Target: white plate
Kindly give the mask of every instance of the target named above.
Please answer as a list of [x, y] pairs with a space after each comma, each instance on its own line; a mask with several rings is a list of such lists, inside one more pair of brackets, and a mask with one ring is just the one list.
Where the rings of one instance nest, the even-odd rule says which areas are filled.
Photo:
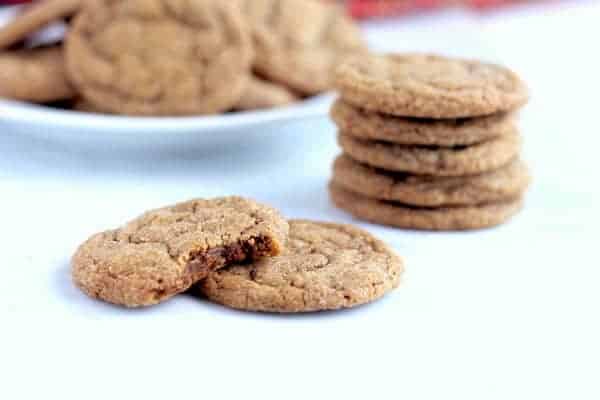
[[[323, 94], [286, 107], [250, 112], [242, 112], [211, 116], [173, 117], [133, 117], [93, 114], [56, 109], [38, 105], [0, 99], [0, 134], [5, 133], [20, 135], [31, 135], [58, 142], [116, 147], [132, 145], [139, 146], [163, 147], [176, 146], [210, 147], [272, 134], [286, 127], [290, 122], [326, 115], [331, 104], [333, 94]], [[40, 41], [60, 38], [64, 32], [59, 25], [53, 25], [38, 35]], [[15, 15], [17, 7], [0, 8], [0, 27]]]
[[326, 115], [333, 99], [333, 94], [323, 94], [286, 107], [250, 112], [242, 112], [211, 116], [173, 117], [132, 117], [85, 113], [58, 109], [26, 103], [0, 99], [0, 133], [4, 132], [22, 135], [32, 135], [50, 140], [103, 145], [110, 143], [117, 145], [131, 145], [141, 144], [155, 146], [180, 146], [209, 147], [273, 133], [294, 121], [322, 116]]

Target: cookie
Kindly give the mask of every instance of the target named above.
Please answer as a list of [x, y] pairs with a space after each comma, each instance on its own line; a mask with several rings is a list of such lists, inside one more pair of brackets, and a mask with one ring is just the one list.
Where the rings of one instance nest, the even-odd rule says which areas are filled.
[[212, 114], [231, 109], [240, 98], [246, 86], [252, 59], [252, 46], [249, 32], [238, 8], [221, 0], [152, 0], [144, 1], [96, 0], [87, 2], [75, 19], [66, 39], [66, 58], [69, 76], [85, 99], [101, 108], [115, 113], [135, 115], [171, 115]]
[[410, 172], [414, 174], [444, 176], [457, 176], [477, 174], [499, 168], [518, 156], [520, 149], [520, 137], [518, 133], [514, 132], [487, 141], [469, 146], [442, 147], [434, 146], [418, 146], [402, 145], [385, 142], [360, 140], [342, 133], [338, 134], [338, 142], [345, 152], [354, 159], [371, 166], [392, 171]]
[[513, 113], [502, 113], [484, 117], [441, 120], [401, 117], [392, 116], [368, 111], [358, 108], [338, 99], [333, 105], [330, 115], [341, 131], [358, 139], [381, 140], [401, 144], [453, 146], [474, 144], [515, 131], [515, 119]]
[[0, 53], [0, 97], [17, 100], [41, 103], [69, 99], [76, 95], [66, 76], [62, 49], [57, 46], [50, 47], [31, 49], [25, 49]]
[[446, 119], [482, 116], [513, 110], [525, 104], [528, 99], [528, 92], [524, 84], [516, 74], [508, 69], [498, 65], [474, 61], [422, 54], [397, 54], [356, 57], [341, 65], [336, 74], [336, 86], [345, 101], [355, 106], [376, 112], [408, 117]]
[[235, 110], [253, 110], [258, 109], [279, 107], [288, 105], [298, 100], [298, 97], [291, 91], [284, 86], [269, 82], [256, 77], [251, 77], [243, 93], [241, 98], [235, 106]]
[[317, 0], [236, 0], [249, 20], [253, 33], [256, 54], [255, 67], [259, 74], [305, 95], [313, 95], [331, 89], [333, 84], [334, 70], [345, 57], [358, 51], [363, 52], [366, 46], [356, 25], [341, 9], [331, 4], [325, 4]]
[[73, 102], [72, 107], [73, 110], [76, 111], [88, 113], [105, 113], [105, 112], [95, 105], [82, 98], [79, 98]]
[[288, 224], [275, 209], [238, 197], [226, 197], [208, 200], [198, 199], [148, 212], [120, 228], [94, 235], [78, 249], [72, 260], [72, 273], [75, 284], [88, 295], [105, 301], [130, 307], [147, 306], [161, 302], [187, 289], [196, 282], [206, 277], [209, 272], [231, 264], [279, 254], [284, 246], [288, 231]]
[[19, 15], [6, 25], [0, 28], [0, 49], [7, 48], [22, 41], [32, 34], [49, 24], [60, 19], [74, 15], [80, 8], [84, 0], [42, 0], [30, 5]]
[[389, 247], [363, 230], [347, 225], [297, 220], [292, 220], [287, 248], [280, 256], [261, 260], [249, 265], [234, 266], [210, 273], [207, 279], [200, 283], [200, 289], [211, 301], [242, 310], [285, 313], [341, 309], [360, 305], [377, 299], [398, 286], [404, 263]]
[[452, 205], [473, 205], [515, 198], [525, 191], [530, 181], [529, 173], [524, 163], [519, 160], [514, 160], [507, 165], [499, 169], [477, 175], [450, 177], [438, 177], [423, 175], [415, 175], [398, 172], [391, 172], [373, 168], [357, 162], [344, 154], [335, 159], [333, 181], [336, 185], [370, 198], [400, 202], [406, 204], [429, 207]]
[[443, 207], [437, 208], [417, 207], [395, 202], [371, 199], [347, 190], [332, 182], [330, 186], [330, 193], [332, 200], [337, 207], [360, 219], [374, 223], [408, 229], [443, 231], [480, 229], [495, 226], [505, 222], [519, 211], [523, 205], [520, 197], [496, 202], [467, 206]]

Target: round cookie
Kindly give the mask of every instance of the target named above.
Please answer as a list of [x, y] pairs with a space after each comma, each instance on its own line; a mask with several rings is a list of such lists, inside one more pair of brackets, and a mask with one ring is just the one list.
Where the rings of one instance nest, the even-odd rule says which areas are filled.
[[525, 104], [528, 99], [528, 91], [524, 84], [516, 74], [508, 69], [495, 64], [423, 54], [394, 54], [357, 57], [341, 65], [336, 74], [336, 86], [345, 102], [369, 110], [398, 116], [441, 119], [484, 116], [513, 110]]
[[209, 272], [231, 264], [279, 254], [284, 246], [289, 228], [287, 223], [275, 209], [238, 197], [225, 197], [208, 200], [198, 199], [148, 212], [118, 229], [100, 233], [93, 236], [80, 246], [72, 260], [72, 273], [75, 284], [88, 295], [105, 301], [130, 307], [146, 306], [159, 303], [187, 289], [196, 282], [206, 277]]
[[442, 176], [457, 176], [477, 174], [499, 168], [518, 156], [520, 149], [520, 137], [518, 133], [514, 132], [487, 141], [469, 146], [442, 147], [430, 146], [412, 146], [395, 144], [384, 142], [358, 140], [351, 136], [340, 133], [338, 137], [338, 142], [345, 152], [354, 159], [365, 164], [387, 170], [394, 171], [409, 172], [414, 174]]
[[495, 226], [505, 222], [519, 211], [522, 206], [522, 199], [518, 197], [513, 199], [479, 205], [433, 208], [416, 207], [402, 204], [368, 198], [345, 189], [332, 182], [330, 186], [330, 193], [332, 200], [337, 207], [360, 219], [374, 223], [408, 229], [443, 231], [480, 229]]
[[240, 99], [234, 108], [237, 110], [250, 110], [280, 107], [291, 104], [299, 99], [296, 95], [284, 86], [263, 80], [253, 75], [250, 79]]
[[312, 95], [331, 89], [333, 84], [334, 71], [342, 59], [351, 54], [363, 51], [367, 48], [355, 23], [345, 15], [341, 8], [315, 0], [237, 0], [250, 22], [253, 34], [256, 56], [254, 67], [259, 74], [305, 95]]
[[36, 32], [47, 25], [62, 18], [68, 17], [74, 15], [80, 8], [84, 0], [42, 0], [28, 6], [25, 10], [6, 25], [0, 28], [0, 49], [9, 47], [24, 40], [26, 37]]
[[517, 197], [525, 191], [530, 181], [529, 173], [524, 163], [519, 160], [514, 160], [507, 165], [495, 170], [476, 175], [451, 177], [438, 177], [423, 175], [415, 175], [398, 172], [391, 172], [373, 168], [357, 162], [345, 155], [341, 155], [335, 161], [333, 168], [334, 172], [332, 180], [336, 185], [370, 198], [399, 202], [407, 204], [425, 207], [460, 205], [472, 205], [493, 202]]
[[372, 112], [357, 108], [339, 99], [334, 104], [331, 110], [331, 117], [340, 130], [359, 139], [380, 140], [401, 144], [450, 146], [474, 144], [515, 131], [514, 115], [510, 113], [501, 113], [479, 118], [439, 120], [399, 117]]
[[211, 114], [231, 109], [240, 98], [248, 80], [252, 57], [252, 46], [249, 32], [238, 8], [221, 0], [129, 0], [97, 0], [88, 2], [75, 19], [66, 39], [66, 60], [70, 77], [85, 99], [101, 108], [115, 113], [135, 115], [174, 115]]
[[67, 79], [64, 64], [62, 47], [54, 46], [50, 47], [31, 49], [25, 49], [8, 52], [0, 52], [0, 97], [40, 103], [69, 99], [75, 97], [75, 92]]
[[377, 299], [398, 286], [403, 267], [402, 260], [386, 245], [363, 230], [347, 225], [297, 220], [291, 220], [290, 233], [286, 250], [279, 256], [261, 260], [250, 265], [229, 267], [212, 273], [200, 285], [201, 291], [212, 301], [237, 309], [268, 312], [290, 313], [340, 309], [360, 305]]

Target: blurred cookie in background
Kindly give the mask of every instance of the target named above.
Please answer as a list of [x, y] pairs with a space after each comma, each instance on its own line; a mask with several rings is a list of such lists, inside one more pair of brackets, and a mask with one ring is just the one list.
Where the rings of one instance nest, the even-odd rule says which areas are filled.
[[284, 86], [264, 80], [253, 75], [249, 80], [241, 98], [236, 105], [234, 109], [242, 111], [280, 107], [291, 104], [299, 100], [299, 97], [290, 90]]
[[341, 60], [353, 53], [366, 51], [366, 44], [357, 25], [345, 13], [342, 8], [315, 0], [236, 0], [242, 9], [251, 26], [256, 56], [254, 68], [261, 76], [289, 87], [293, 90], [304, 95], [313, 95], [332, 89], [334, 72]]
[[8, 52], [0, 53], [0, 96], [12, 99], [40, 103], [51, 102], [73, 98], [76, 93], [67, 78], [64, 66], [63, 51], [60, 46], [52, 46], [33, 49], [24, 49]]

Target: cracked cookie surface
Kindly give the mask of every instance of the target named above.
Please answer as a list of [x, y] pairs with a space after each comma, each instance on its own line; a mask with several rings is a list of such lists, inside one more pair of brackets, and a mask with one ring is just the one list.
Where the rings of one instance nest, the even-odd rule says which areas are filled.
[[30, 35], [36, 32], [51, 23], [60, 19], [74, 15], [80, 8], [84, 0], [43, 0], [27, 6], [23, 13], [17, 16], [10, 22], [0, 29], [0, 49], [9, 47], [25, 39]]
[[227, 2], [216, 0], [129, 0], [90, 0], [76, 18], [66, 40], [66, 60], [70, 78], [88, 102], [115, 113], [138, 115], [173, 115], [212, 114], [231, 109], [239, 99], [247, 82], [252, 59], [252, 46], [249, 32], [238, 8]]
[[347, 225], [299, 220], [291, 220], [288, 244], [280, 256], [261, 260], [249, 265], [234, 266], [210, 273], [207, 279], [200, 283], [200, 290], [212, 301], [237, 309], [270, 312], [304, 312], [345, 308], [355, 306], [375, 300], [399, 285], [400, 276], [403, 270], [403, 262], [387, 245], [361, 229]]
[[72, 260], [72, 273], [75, 284], [89, 296], [129, 307], [146, 306], [161, 302], [187, 289], [196, 282], [206, 277], [209, 272], [227, 265], [279, 254], [284, 246], [289, 228], [287, 223], [277, 211], [267, 206], [239, 197], [226, 197], [207, 200], [197, 199], [148, 212], [118, 229], [100, 233], [93, 236], [78, 249]]
[[521, 141], [518, 133], [514, 132], [484, 142], [468, 146], [441, 147], [435, 146], [420, 146], [402, 145], [386, 142], [360, 140], [342, 133], [338, 134], [338, 142], [344, 151], [355, 160], [371, 166], [391, 171], [410, 172], [416, 174], [442, 176], [458, 176], [476, 174], [496, 169], [508, 163], [518, 155]]
[[331, 89], [333, 82], [334, 70], [343, 58], [358, 51], [363, 51], [367, 48], [356, 25], [341, 9], [331, 4], [324, 4], [317, 0], [236, 0], [250, 21], [256, 54], [254, 68], [264, 77], [287, 86], [300, 93], [307, 95], [312, 95]]
[[524, 84], [514, 72], [502, 66], [477, 61], [467, 60], [424, 54], [393, 54], [357, 57], [341, 65], [336, 74], [336, 86], [344, 100], [358, 107], [377, 112], [400, 116], [441, 119], [483, 116], [513, 110], [525, 104], [528, 99], [528, 91]]
[[330, 115], [340, 130], [359, 139], [382, 140], [400, 144], [453, 146], [474, 144], [515, 131], [515, 119], [513, 113], [502, 113], [484, 117], [441, 120], [399, 117], [363, 110], [339, 99], [334, 103]]
[[58, 46], [29, 49], [0, 53], [0, 97], [4, 97], [17, 100], [36, 102], [41, 103], [69, 99], [75, 96], [75, 92], [67, 79], [64, 64], [62, 49]]
[[514, 160], [508, 164], [496, 170], [475, 175], [451, 177], [438, 177], [385, 171], [359, 163], [345, 155], [341, 155], [335, 161], [333, 169], [334, 173], [332, 180], [335, 184], [370, 198], [400, 202], [406, 204], [428, 207], [451, 205], [473, 205], [513, 198], [522, 194], [526, 189], [530, 181], [529, 173], [524, 163], [519, 160]]
[[361, 195], [348, 190], [334, 183], [330, 183], [329, 188], [332, 201], [339, 208], [360, 219], [374, 223], [408, 229], [443, 231], [480, 229], [495, 226], [505, 222], [518, 212], [522, 206], [522, 197], [475, 205], [432, 208], [411, 206], [402, 203], [373, 199]]

